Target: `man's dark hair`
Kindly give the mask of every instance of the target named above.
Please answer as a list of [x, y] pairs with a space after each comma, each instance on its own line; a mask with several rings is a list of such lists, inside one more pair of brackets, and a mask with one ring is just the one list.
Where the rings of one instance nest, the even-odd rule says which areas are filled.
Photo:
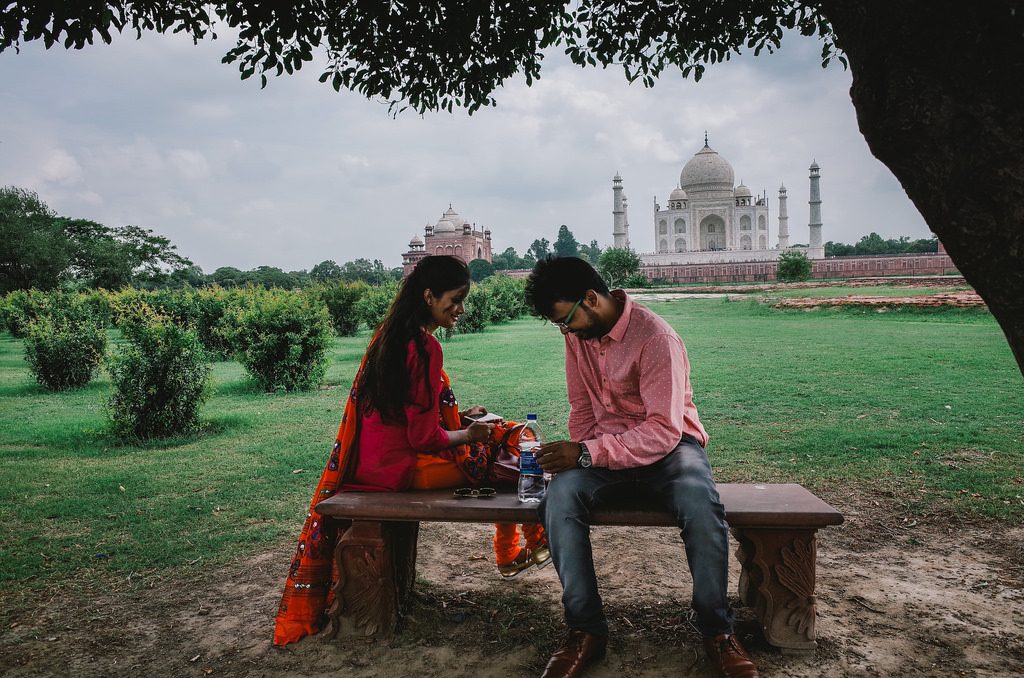
[[560, 302], [577, 303], [589, 289], [608, 297], [609, 292], [607, 285], [594, 268], [585, 260], [575, 257], [554, 257], [549, 255], [537, 262], [527, 280], [526, 287], [526, 301], [536, 315], [547, 318], [552, 317], [554, 304]]

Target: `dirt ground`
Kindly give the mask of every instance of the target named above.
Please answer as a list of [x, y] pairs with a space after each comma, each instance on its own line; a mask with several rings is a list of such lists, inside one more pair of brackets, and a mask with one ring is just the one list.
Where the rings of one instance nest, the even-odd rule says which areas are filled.
[[[313, 675], [487, 677], [537, 676], [562, 634], [558, 582], [552, 567], [501, 582], [490, 560], [491, 529], [485, 525], [426, 524], [421, 528], [417, 594], [399, 635], [387, 642], [310, 638], [281, 650], [270, 645], [272, 622], [293, 544], [289, 543], [214, 570], [172, 579], [168, 573], [113, 579], [102, 585], [64, 582], [42, 597], [17, 592], [4, 594], [0, 634], [0, 674], [7, 676], [224, 676], [308, 677]], [[846, 524], [819, 532], [817, 650], [807, 655], [785, 655], [766, 644], [749, 610], [737, 607], [738, 629], [765, 676], [1024, 676], [1024, 528], [988, 523], [961, 523], [947, 517], [905, 518], [897, 506], [858, 497], [824, 497], [846, 515]], [[590, 678], [710, 675], [691, 621], [689, 576], [673, 529], [601, 527], [593, 535], [600, 582], [612, 628], [608, 657], [586, 673]], [[731, 575], [733, 592], [739, 575], [733, 559]]]

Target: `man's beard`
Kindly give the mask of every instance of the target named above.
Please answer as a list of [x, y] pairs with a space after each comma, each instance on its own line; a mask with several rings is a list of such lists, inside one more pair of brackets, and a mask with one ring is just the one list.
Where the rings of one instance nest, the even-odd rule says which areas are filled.
[[588, 308], [581, 305], [581, 309], [587, 316], [590, 322], [590, 326], [585, 329], [581, 329], [575, 333], [577, 337], [583, 340], [588, 340], [597, 339], [607, 334], [611, 328], [604, 325], [596, 315]]

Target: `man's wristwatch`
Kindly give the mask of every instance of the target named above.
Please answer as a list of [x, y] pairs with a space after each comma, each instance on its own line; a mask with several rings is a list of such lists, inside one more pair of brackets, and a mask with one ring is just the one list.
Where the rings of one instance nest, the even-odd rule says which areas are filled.
[[581, 452], [577, 460], [578, 467], [583, 468], [590, 468], [592, 465], [592, 458], [584, 442], [580, 442], [579, 444]]

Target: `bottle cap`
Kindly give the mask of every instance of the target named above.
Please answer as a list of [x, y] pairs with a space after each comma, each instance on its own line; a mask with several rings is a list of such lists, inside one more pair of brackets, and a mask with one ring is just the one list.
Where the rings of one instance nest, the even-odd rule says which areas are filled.
[[535, 414], [527, 414], [527, 419], [528, 421], [533, 420], [537, 420], [537, 415]]

